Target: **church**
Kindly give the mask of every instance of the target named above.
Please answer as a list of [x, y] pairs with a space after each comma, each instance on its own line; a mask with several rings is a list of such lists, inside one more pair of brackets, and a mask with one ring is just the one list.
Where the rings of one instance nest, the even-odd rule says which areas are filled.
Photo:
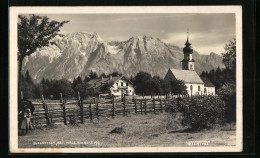
[[195, 70], [195, 66], [194, 64], [195, 60], [192, 58], [193, 50], [189, 41], [189, 35], [187, 31], [187, 40], [185, 44], [185, 47], [183, 48], [184, 58], [181, 62], [182, 62], [182, 70], [176, 69], [169, 69], [164, 79], [167, 82], [178, 79], [184, 81], [185, 85], [186, 85], [188, 94], [189, 96], [194, 95], [215, 95], [215, 86], [211, 83], [209, 79], [205, 78], [202, 79], [197, 73]]

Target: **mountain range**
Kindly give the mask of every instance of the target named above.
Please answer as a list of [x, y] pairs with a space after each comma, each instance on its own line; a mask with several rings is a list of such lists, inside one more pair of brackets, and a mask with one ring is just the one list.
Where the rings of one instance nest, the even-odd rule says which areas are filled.
[[[103, 40], [97, 33], [79, 32], [67, 34], [62, 37], [58, 37], [53, 40], [57, 44], [39, 49], [30, 56], [24, 59], [23, 66], [23, 74], [28, 70], [33, 79], [38, 83], [43, 77], [49, 79], [67, 79], [71, 81], [76, 77], [80, 76], [84, 78], [91, 70], [99, 74], [103, 73], [108, 74], [116, 71], [127, 77], [134, 76], [140, 71], [144, 71], [149, 73], [154, 76], [157, 75], [163, 78], [169, 68], [181, 69], [181, 61], [183, 58], [183, 52], [181, 48], [172, 44], [165, 43], [158, 38], [147, 36], [138, 36], [132, 37], [126, 41], [112, 41], [108, 42]], [[200, 55], [197, 51], [193, 51], [193, 58], [195, 61], [195, 70], [199, 75], [203, 71], [209, 71], [218, 67], [223, 68], [222, 57], [212, 52], [208, 55]]]

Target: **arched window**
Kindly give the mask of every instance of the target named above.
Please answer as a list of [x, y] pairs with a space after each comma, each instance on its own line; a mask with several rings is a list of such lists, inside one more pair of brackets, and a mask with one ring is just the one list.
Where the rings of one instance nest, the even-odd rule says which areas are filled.
[[200, 91], [200, 86], [198, 86], [198, 91]]
[[191, 84], [190, 88], [191, 92], [193, 90], [193, 86]]

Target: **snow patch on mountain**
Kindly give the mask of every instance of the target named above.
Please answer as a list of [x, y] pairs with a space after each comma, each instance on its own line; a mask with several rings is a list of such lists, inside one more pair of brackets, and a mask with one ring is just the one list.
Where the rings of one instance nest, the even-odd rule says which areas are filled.
[[108, 51], [108, 52], [112, 54], [116, 54], [121, 50], [117, 47], [119, 46], [107, 45]]

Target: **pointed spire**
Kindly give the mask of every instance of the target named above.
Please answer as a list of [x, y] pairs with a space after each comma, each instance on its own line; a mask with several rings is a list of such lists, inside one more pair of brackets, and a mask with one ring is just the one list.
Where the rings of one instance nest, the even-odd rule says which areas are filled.
[[189, 38], [189, 27], [187, 30], [187, 41]]
[[191, 45], [191, 43], [189, 43], [189, 29], [187, 29], [187, 40], [185, 44], [187, 47]]

